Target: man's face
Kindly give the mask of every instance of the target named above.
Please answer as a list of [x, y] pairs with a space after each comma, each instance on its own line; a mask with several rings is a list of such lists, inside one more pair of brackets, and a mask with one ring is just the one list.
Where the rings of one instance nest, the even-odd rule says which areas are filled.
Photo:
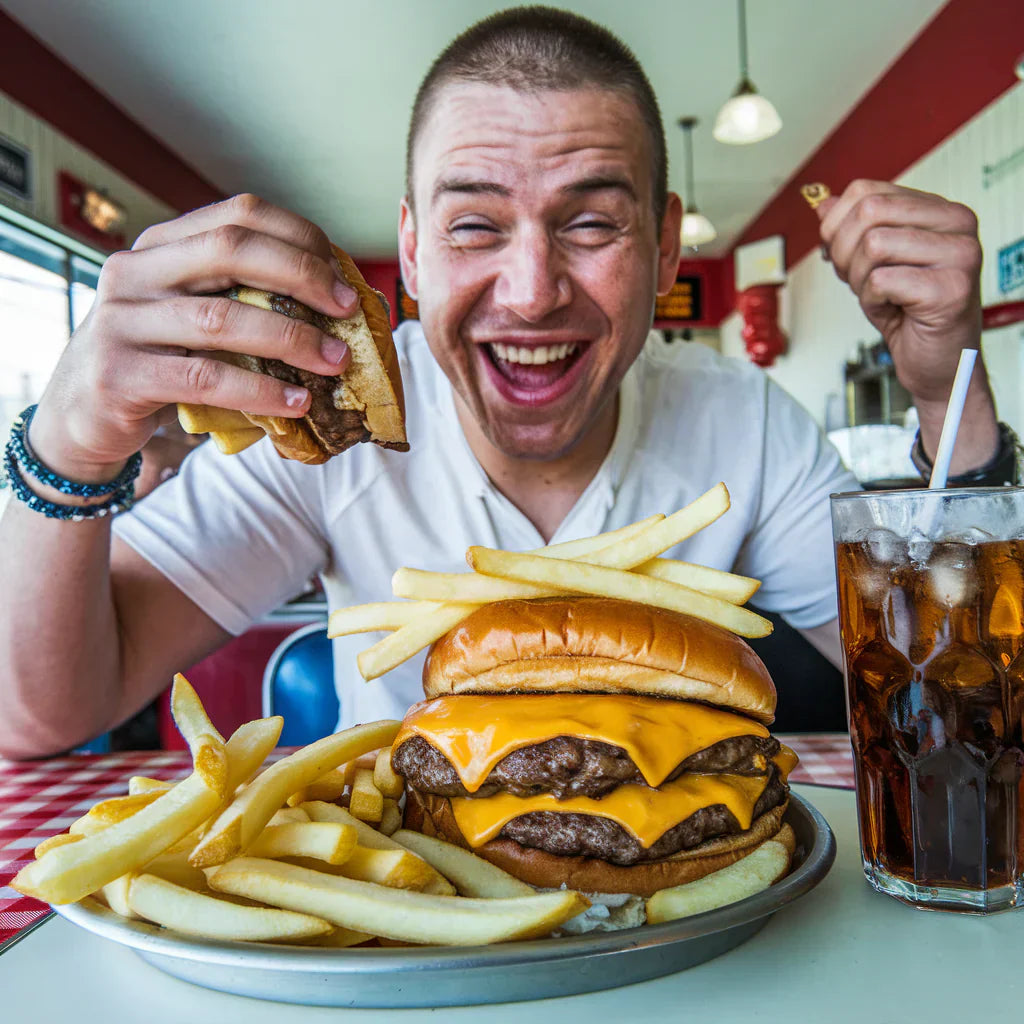
[[[491, 445], [515, 458], [553, 459], [570, 452], [612, 402], [621, 379], [641, 349], [650, 326], [655, 293], [672, 285], [678, 263], [678, 225], [664, 229], [654, 219], [650, 143], [637, 107], [629, 98], [599, 89], [522, 94], [508, 87], [456, 83], [443, 88], [420, 134], [415, 151], [414, 215], [404, 202], [400, 232], [403, 269], [409, 288], [418, 296], [420, 317], [432, 352], [451, 382], [463, 409], [473, 417]], [[666, 222], [672, 222], [679, 201], [673, 196]]]

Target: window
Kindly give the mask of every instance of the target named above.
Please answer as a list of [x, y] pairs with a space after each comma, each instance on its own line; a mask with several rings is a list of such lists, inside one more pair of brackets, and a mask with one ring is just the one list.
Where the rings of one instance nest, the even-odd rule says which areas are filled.
[[[42, 227], [38, 232], [10, 221], [0, 211], [0, 446], [6, 444], [13, 419], [27, 406], [38, 401], [71, 334], [87, 315], [95, 295], [102, 256], [66, 239]], [[9, 489], [0, 486], [0, 509], [9, 495]]]

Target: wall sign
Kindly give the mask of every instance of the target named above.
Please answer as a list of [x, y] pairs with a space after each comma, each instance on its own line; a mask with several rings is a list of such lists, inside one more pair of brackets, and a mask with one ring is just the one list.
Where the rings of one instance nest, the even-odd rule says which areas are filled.
[[1015, 243], [998, 251], [998, 268], [999, 288], [1002, 293], [1006, 293], [1024, 285], [1024, 237]]
[[0, 191], [7, 193], [20, 200], [30, 202], [33, 198], [32, 192], [31, 155], [29, 150], [5, 136], [0, 135]]
[[692, 322], [701, 322], [703, 314], [703, 279], [698, 276], [679, 275], [671, 290], [665, 295], [657, 297], [655, 311], [655, 320], [661, 321]]

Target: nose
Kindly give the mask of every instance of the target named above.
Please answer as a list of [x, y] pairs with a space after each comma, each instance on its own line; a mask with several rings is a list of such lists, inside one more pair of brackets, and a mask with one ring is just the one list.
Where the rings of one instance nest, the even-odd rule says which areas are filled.
[[525, 322], [536, 323], [555, 311], [569, 304], [572, 296], [569, 277], [561, 255], [546, 231], [518, 231], [511, 245], [506, 245], [501, 254], [502, 266], [496, 281], [494, 291], [495, 302], [513, 313]]

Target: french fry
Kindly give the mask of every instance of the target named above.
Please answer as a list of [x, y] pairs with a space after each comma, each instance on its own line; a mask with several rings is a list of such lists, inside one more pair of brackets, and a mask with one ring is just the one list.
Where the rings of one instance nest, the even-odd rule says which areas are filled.
[[656, 558], [635, 567], [634, 571], [640, 574], [678, 584], [737, 605], [745, 604], [759, 588], [762, 581], [700, 565], [668, 559]]
[[261, 428], [250, 426], [246, 428], [228, 431], [210, 431], [210, 437], [221, 453], [227, 455], [238, 454], [265, 437], [265, 431]]
[[368, 822], [380, 822], [383, 810], [383, 796], [374, 784], [374, 774], [372, 769], [362, 768], [355, 772], [349, 804], [350, 813], [355, 817]]
[[18, 892], [55, 904], [75, 902], [129, 871], [152, 860], [203, 823], [220, 803], [224, 791], [208, 786], [209, 774], [201, 772], [197, 767], [189, 777], [130, 816], [80, 840], [52, 848], [20, 871], [11, 884]]
[[188, 843], [166, 851], [146, 864], [143, 869], [148, 874], [154, 875], [167, 881], [194, 891], [206, 891], [208, 887], [203, 871], [192, 866], [187, 859], [194, 844], [194, 840]]
[[298, 939], [283, 939], [277, 940], [288, 944], [312, 946], [331, 948], [346, 948], [364, 943], [376, 937], [371, 934], [335, 926], [327, 933], [306, 938]]
[[426, 601], [395, 601], [393, 602], [375, 602], [338, 609], [331, 613], [328, 624], [328, 636], [333, 638], [358, 633], [395, 630], [407, 625], [428, 612], [436, 611], [440, 605], [436, 602]]
[[[404, 846], [376, 830], [369, 825], [353, 817], [348, 811], [333, 804], [322, 802], [311, 802], [302, 806], [313, 820], [330, 821], [351, 825], [356, 829], [359, 845], [366, 848], [384, 850], [406, 850]], [[456, 895], [455, 887], [440, 873], [431, 867], [433, 878], [423, 891], [441, 895]]]
[[300, 803], [311, 800], [333, 801], [342, 796], [348, 784], [346, 780], [345, 772], [340, 769], [335, 769], [304, 787], [304, 799], [296, 802]]
[[38, 859], [50, 849], [60, 846], [79, 841], [83, 838], [83, 834], [67, 833], [63, 833], [48, 837], [35, 846], [33, 853], [34, 858]]
[[396, 801], [391, 799], [385, 798], [383, 802], [383, 807], [381, 821], [378, 827], [380, 832], [386, 836], [390, 836], [402, 826], [402, 813]]
[[477, 604], [442, 604], [437, 610], [421, 616], [357, 655], [357, 666], [366, 681], [379, 677], [404, 662], [456, 626], [479, 606]]
[[647, 900], [647, 921], [653, 924], [689, 916], [717, 908], [740, 900], [766, 889], [786, 873], [791, 855], [784, 844], [770, 839], [738, 861], [692, 882], [658, 891]]
[[450, 843], [409, 830], [398, 830], [392, 838], [422, 858], [453, 883], [460, 896], [480, 898], [502, 898], [533, 895], [535, 889], [470, 851]]
[[589, 900], [570, 890], [509, 899], [481, 900], [444, 897], [406, 890], [386, 888], [281, 862], [242, 857], [212, 869], [207, 876], [211, 888], [300, 912], [313, 913], [339, 926], [408, 942], [472, 945], [541, 937], [587, 908]]
[[128, 905], [138, 916], [183, 933], [224, 940], [272, 941], [330, 934], [333, 930], [332, 925], [320, 917], [267, 907], [244, 906], [178, 886], [154, 875], [142, 874], [133, 878], [128, 889]]
[[772, 633], [772, 623], [756, 613], [676, 584], [626, 571], [589, 564], [532, 556], [477, 547], [470, 547], [467, 557], [474, 569], [485, 574], [539, 583], [548, 583], [571, 592], [622, 599], [685, 613], [720, 626], [745, 637], [760, 637]]
[[113, 797], [98, 802], [84, 815], [69, 826], [69, 834], [91, 835], [129, 818], [142, 809], [149, 806], [161, 795], [160, 790], [136, 795]]
[[365, 752], [390, 744], [401, 724], [395, 721], [381, 721], [355, 727], [317, 741], [274, 763], [247, 785], [222, 812], [192, 853], [191, 862], [196, 867], [210, 867], [243, 853], [290, 795], [339, 765]]
[[631, 568], [654, 558], [710, 525], [723, 515], [730, 507], [729, 495], [724, 483], [719, 483], [690, 503], [647, 529], [625, 540], [605, 547], [589, 555], [586, 560], [589, 564], [620, 569]]
[[204, 779], [208, 787], [223, 793], [227, 786], [227, 758], [224, 739], [210, 720], [196, 692], [183, 675], [179, 672], [174, 678], [171, 690], [171, 709], [175, 724], [188, 746], [192, 754], [194, 768]]
[[387, 748], [378, 752], [373, 769], [373, 780], [376, 787], [385, 798], [396, 800], [404, 793], [404, 780], [394, 772], [391, 766], [391, 748]]
[[330, 873], [366, 882], [370, 882], [387, 887], [423, 891], [434, 879], [435, 871], [428, 863], [409, 850], [400, 848], [387, 850], [356, 846], [349, 858]]
[[277, 810], [269, 820], [267, 827], [275, 826], [290, 823], [296, 823], [307, 822], [311, 820], [308, 814], [300, 807], [285, 807]]
[[[435, 600], [379, 602], [339, 609], [331, 613], [328, 625], [328, 637], [335, 637], [359, 633], [401, 629], [428, 615], [438, 613], [442, 606], [441, 601], [460, 599], [443, 597]], [[633, 536], [666, 517], [658, 514], [608, 533], [536, 549], [534, 554], [569, 558], [578, 558]], [[471, 573], [449, 574], [422, 572], [410, 569], [400, 569], [393, 579], [393, 584], [417, 593], [416, 587], [435, 588], [438, 594], [458, 594], [461, 587], [477, 585], [466, 582], [475, 579]], [[496, 589], [494, 584], [485, 581], [483, 601], [502, 599], [503, 591]], [[528, 596], [537, 589], [517, 584], [513, 589]], [[450, 614], [441, 613], [436, 619], [435, 628], [450, 620]], [[442, 635], [450, 626], [436, 635]]]
[[163, 792], [173, 787], [175, 783], [171, 781], [155, 779], [142, 776], [133, 776], [129, 779], [128, 788], [128, 794], [133, 796], [138, 795], [142, 795], [154, 792]]
[[133, 875], [125, 874], [101, 887], [100, 892], [110, 909], [122, 917], [129, 919], [138, 919], [138, 915], [132, 910], [128, 901], [129, 888]]
[[357, 835], [353, 827], [335, 823], [306, 821], [308, 822], [268, 825], [257, 837], [247, 851], [253, 856], [274, 859], [285, 857], [305, 857], [336, 865], [345, 863], [356, 849]]
[[191, 403], [177, 403], [178, 421], [186, 433], [194, 434], [253, 429], [253, 424], [239, 411], [213, 406], [208, 406]]
[[[392, 589], [397, 597], [417, 597], [419, 605], [429, 605], [433, 602], [454, 602], [482, 604], [503, 600], [541, 598], [553, 596], [560, 592], [552, 588], [487, 577], [472, 573], [440, 573], [401, 567], [392, 577]], [[666, 519], [662, 513], [609, 533], [535, 549], [526, 553], [541, 557], [586, 561], [598, 552], [612, 551], [625, 542], [643, 534], [650, 528]]]

